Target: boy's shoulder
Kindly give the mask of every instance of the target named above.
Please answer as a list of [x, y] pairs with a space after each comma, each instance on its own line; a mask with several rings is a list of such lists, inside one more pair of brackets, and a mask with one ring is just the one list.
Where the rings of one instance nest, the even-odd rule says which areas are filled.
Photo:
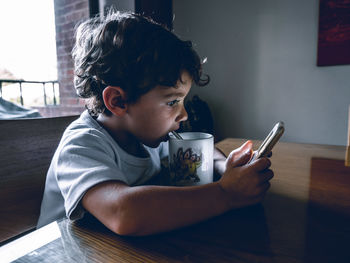
[[77, 120], [74, 121], [68, 126], [63, 134], [60, 144], [60, 146], [72, 145], [91, 146], [104, 146], [114, 144], [114, 140], [112, 138], [104, 128], [100, 125], [98, 123], [88, 112], [89, 111], [84, 111]]
[[67, 128], [66, 130], [84, 129], [85, 128], [99, 129], [100, 125], [98, 125], [97, 121], [89, 114], [87, 110], [83, 111], [85, 112], [82, 112], [78, 119], [74, 120]]

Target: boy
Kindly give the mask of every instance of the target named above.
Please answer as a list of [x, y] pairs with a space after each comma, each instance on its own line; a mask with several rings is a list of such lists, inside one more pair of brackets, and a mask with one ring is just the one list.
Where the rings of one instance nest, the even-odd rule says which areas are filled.
[[112, 12], [102, 19], [94, 18], [79, 26], [73, 51], [75, 66], [75, 87], [79, 96], [90, 99], [86, 111], [66, 129], [49, 168], [38, 226], [42, 226], [65, 216], [74, 219], [83, 217], [84, 213], [89, 212], [115, 233], [122, 235], [146, 235], [166, 231], [195, 223], [220, 214], [231, 209], [253, 204], [260, 202], [269, 187], [269, 181], [273, 176], [273, 172], [269, 170], [270, 162], [266, 157], [247, 165], [252, 153], [252, 144], [249, 140], [240, 148], [232, 152], [227, 159], [216, 150], [215, 157], [215, 168], [222, 176], [219, 181], [200, 186], [182, 187], [147, 185], [147, 182], [160, 172], [160, 160], [168, 154], [167, 143], [168, 133], [179, 128], [180, 122], [188, 119], [183, 103], [193, 83], [204, 87], [209, 81], [209, 77], [202, 78], [201, 63], [197, 53], [192, 49], [191, 42], [178, 39], [174, 34], [150, 20], [135, 14]]

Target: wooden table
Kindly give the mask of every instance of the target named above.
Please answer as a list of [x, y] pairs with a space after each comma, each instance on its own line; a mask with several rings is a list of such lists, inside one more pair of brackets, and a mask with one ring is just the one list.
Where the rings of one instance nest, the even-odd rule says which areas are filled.
[[[285, 143], [280, 142], [274, 149], [272, 160], [275, 176], [271, 182], [272, 186], [262, 204], [231, 211], [223, 215], [195, 225], [167, 233], [146, 237], [121, 237], [113, 233], [91, 217], [75, 222], [65, 220], [56, 222], [5, 245], [0, 248], [0, 258], [3, 259], [13, 251], [20, 251], [26, 254], [15, 262], [215, 262], [350, 262], [350, 168], [344, 166], [345, 147], [320, 145]], [[240, 145], [245, 140], [235, 139], [228, 139], [216, 144], [226, 153]], [[47, 244], [27, 254], [25, 248], [39, 240]]]

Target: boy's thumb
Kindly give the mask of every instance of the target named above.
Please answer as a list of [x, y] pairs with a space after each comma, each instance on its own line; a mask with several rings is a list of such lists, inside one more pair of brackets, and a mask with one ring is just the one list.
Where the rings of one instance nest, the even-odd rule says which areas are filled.
[[245, 165], [250, 159], [252, 155], [252, 143], [251, 141], [247, 141], [239, 148], [238, 148], [231, 152], [227, 159], [227, 164], [226, 162], [227, 167], [236, 167]]

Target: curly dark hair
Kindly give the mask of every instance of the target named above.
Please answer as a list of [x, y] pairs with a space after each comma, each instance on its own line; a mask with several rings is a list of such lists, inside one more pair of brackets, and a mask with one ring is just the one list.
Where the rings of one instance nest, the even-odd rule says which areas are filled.
[[202, 77], [202, 64], [198, 54], [193, 50], [191, 41], [183, 41], [170, 31], [150, 19], [137, 14], [116, 12], [112, 10], [104, 17], [96, 17], [88, 20], [79, 25], [76, 31], [76, 42], [72, 52], [75, 69], [74, 85], [78, 95], [83, 98], [88, 98], [87, 108], [92, 115], [96, 116], [100, 113], [110, 114], [103, 103], [102, 92], [108, 86], [120, 86], [126, 93], [128, 103], [135, 103], [139, 97], [158, 85], [175, 86], [178, 80], [181, 80], [182, 71], [187, 71], [196, 85], [203, 86], [209, 84], [209, 76]]

